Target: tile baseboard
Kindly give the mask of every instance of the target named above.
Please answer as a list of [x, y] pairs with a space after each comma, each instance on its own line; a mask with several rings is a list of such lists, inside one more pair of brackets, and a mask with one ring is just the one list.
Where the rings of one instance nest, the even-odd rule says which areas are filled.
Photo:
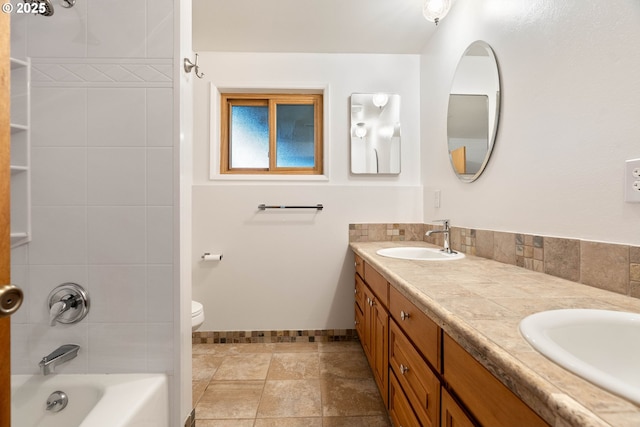
[[197, 331], [192, 333], [192, 344], [197, 344], [246, 343], [258, 343], [321, 342], [352, 341], [358, 341], [357, 333], [355, 329], [330, 329], [326, 330], [287, 330], [265, 331]]

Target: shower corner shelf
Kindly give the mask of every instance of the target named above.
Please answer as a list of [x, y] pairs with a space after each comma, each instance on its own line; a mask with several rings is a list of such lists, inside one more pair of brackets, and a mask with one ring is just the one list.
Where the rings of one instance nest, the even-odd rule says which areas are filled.
[[12, 248], [28, 243], [31, 239], [31, 202], [30, 139], [31, 135], [30, 128], [30, 117], [31, 99], [30, 88], [31, 66], [29, 59], [23, 60], [10, 57], [11, 73], [11, 115], [10, 119], [11, 139], [11, 158], [10, 162], [11, 178], [11, 232], [10, 239]]

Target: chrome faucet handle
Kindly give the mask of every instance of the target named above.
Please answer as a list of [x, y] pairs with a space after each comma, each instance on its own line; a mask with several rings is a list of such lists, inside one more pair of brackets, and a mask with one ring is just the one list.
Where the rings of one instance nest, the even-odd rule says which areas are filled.
[[55, 326], [56, 322], [68, 324], [78, 322], [84, 318], [87, 314], [89, 309], [89, 297], [84, 288], [74, 283], [68, 282], [60, 285], [53, 289], [48, 298], [49, 306], [49, 320], [51, 326]]
[[60, 315], [70, 308], [70, 307], [65, 301], [61, 300], [56, 302], [50, 307], [49, 316], [49, 322], [50, 326], [55, 326], [56, 323]]

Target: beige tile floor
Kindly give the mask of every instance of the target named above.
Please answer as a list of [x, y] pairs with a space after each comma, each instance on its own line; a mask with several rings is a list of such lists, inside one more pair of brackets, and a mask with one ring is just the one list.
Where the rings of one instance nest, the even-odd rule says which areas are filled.
[[390, 422], [360, 344], [356, 342], [338, 342], [334, 343], [210, 344], [193, 344], [193, 401], [196, 411], [196, 427], [391, 427]]

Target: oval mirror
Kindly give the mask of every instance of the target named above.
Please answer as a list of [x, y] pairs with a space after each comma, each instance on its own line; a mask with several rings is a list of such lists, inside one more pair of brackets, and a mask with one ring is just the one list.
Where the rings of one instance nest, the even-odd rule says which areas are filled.
[[447, 127], [448, 150], [452, 167], [459, 179], [465, 182], [473, 182], [480, 176], [489, 160], [495, 141], [499, 118], [500, 102], [500, 81], [497, 63], [493, 50], [485, 41], [474, 41], [464, 52], [457, 66], [452, 83], [449, 97]]

